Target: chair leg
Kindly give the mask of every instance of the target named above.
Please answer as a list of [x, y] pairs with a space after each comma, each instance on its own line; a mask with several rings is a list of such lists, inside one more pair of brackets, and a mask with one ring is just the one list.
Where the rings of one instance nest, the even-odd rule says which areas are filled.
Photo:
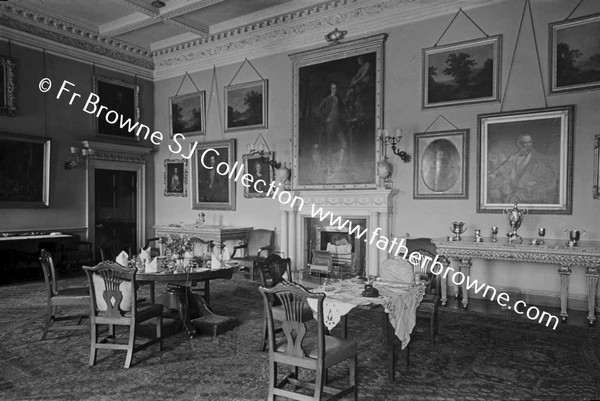
[[90, 366], [94, 366], [96, 360], [97, 354], [97, 350], [96, 346], [97, 340], [97, 325], [92, 323], [91, 325], [90, 332], [91, 333], [90, 338], [90, 353], [89, 364]]
[[129, 339], [126, 359], [124, 367], [129, 368], [131, 364], [133, 354], [134, 350], [135, 344], [136, 326], [133, 323], [130, 327]]
[[156, 331], [156, 335], [159, 340], [158, 345], [159, 343], [159, 351], [162, 351], [163, 347], [162, 327], [163, 316], [158, 316], [156, 319], [156, 327], [157, 325]]
[[320, 401], [322, 395], [324, 382], [325, 380], [326, 370], [324, 370], [321, 365], [317, 370], [316, 373], [315, 389], [314, 391], [313, 400]]
[[266, 350], [267, 344], [268, 330], [266, 316], [263, 320], [263, 332], [262, 339], [261, 343], [259, 347], [259, 351], [263, 352]]
[[41, 341], [45, 340], [51, 325], [52, 325], [53, 315], [52, 311], [53, 312], [52, 308], [50, 304], [48, 304], [47, 309], [45, 321], [45, 325], [42, 336], [40, 341]]
[[354, 400], [357, 401], [358, 399], [358, 390], [357, 375], [358, 355], [355, 355], [353, 359], [351, 359], [350, 364], [350, 385], [353, 386], [354, 392]]
[[268, 400], [274, 400], [274, 389], [276, 384], [277, 374], [277, 362], [273, 362], [270, 368], [269, 377], [269, 385]]

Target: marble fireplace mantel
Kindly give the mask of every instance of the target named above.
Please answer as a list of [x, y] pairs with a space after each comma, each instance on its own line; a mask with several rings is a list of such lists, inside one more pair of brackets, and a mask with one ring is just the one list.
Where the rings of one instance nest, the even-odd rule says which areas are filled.
[[[306, 258], [307, 250], [307, 234], [304, 229], [303, 218], [312, 218], [313, 206], [316, 210], [322, 207], [323, 213], [332, 212], [335, 217], [340, 216], [344, 219], [352, 217], [366, 218], [368, 230], [366, 237], [368, 241], [377, 228], [381, 228], [378, 235], [385, 236], [391, 240], [393, 208], [393, 199], [399, 190], [381, 189], [370, 190], [366, 189], [359, 189], [355, 190], [325, 190], [291, 191], [291, 196], [296, 196], [304, 201], [304, 205], [300, 208], [300, 202], [294, 202], [292, 208], [288, 205], [281, 205], [280, 209], [281, 225], [281, 250], [290, 257], [295, 269], [304, 269], [308, 262]], [[380, 262], [388, 258], [387, 252], [375, 248], [375, 242], [371, 245], [367, 243], [366, 260], [366, 271], [372, 274], [377, 274]], [[318, 213], [315, 218], [321, 217]]]

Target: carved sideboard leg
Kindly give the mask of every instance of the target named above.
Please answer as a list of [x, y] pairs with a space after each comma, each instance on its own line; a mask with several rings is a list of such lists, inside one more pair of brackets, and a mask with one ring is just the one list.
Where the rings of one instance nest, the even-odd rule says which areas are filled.
[[560, 276], [561, 284], [560, 296], [561, 300], [561, 310], [560, 315], [563, 322], [567, 320], [568, 315], [567, 310], [567, 305], [568, 291], [569, 281], [571, 270], [569, 265], [561, 265], [558, 271]]
[[591, 267], [587, 267], [586, 274], [587, 281], [588, 287], [588, 317], [589, 325], [593, 325], [596, 319], [595, 314], [595, 303], [597, 290], [597, 286], [599, 277], [599, 272], [600, 266], [595, 266]]
[[443, 275], [440, 277], [441, 297], [441, 302], [442, 306], [446, 306], [447, 300], [447, 280]]
[[465, 279], [462, 284], [462, 300], [463, 308], [466, 309], [468, 305], [468, 295], [467, 282], [466, 277], [469, 277], [471, 265], [472, 265], [471, 258], [459, 258], [459, 271], [463, 273], [465, 277]]

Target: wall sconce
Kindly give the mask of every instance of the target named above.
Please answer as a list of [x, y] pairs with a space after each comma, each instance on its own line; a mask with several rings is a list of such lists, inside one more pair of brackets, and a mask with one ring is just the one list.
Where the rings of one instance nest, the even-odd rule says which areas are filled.
[[400, 142], [402, 137], [401, 130], [397, 128], [395, 131], [396, 135], [391, 137], [388, 129], [384, 129], [380, 130], [380, 136], [381, 140], [384, 145], [391, 144], [391, 148], [393, 153], [401, 158], [405, 163], [410, 162], [411, 158], [410, 154], [404, 151], [398, 150], [397, 146]]
[[[268, 164], [273, 168], [278, 169], [281, 167], [281, 163], [276, 162], [274, 158], [272, 159], [270, 158], [273, 154], [270, 149], [263, 136], [261, 132], [253, 144], [247, 144], [247, 151], [250, 156], [260, 156], [261, 163]], [[262, 144], [257, 142], [262, 138]]]
[[84, 160], [89, 156], [93, 156], [96, 152], [90, 148], [86, 141], [84, 141], [82, 150], [76, 147], [71, 147], [72, 160], [65, 162], [65, 169], [69, 170], [74, 168], [80, 164]]
[[337, 29], [337, 26], [334, 30], [325, 35], [326, 42], [330, 42], [330, 44], [334, 44], [338, 43], [338, 41], [342, 40], [348, 32], [348, 31], [345, 30], [341, 31]]

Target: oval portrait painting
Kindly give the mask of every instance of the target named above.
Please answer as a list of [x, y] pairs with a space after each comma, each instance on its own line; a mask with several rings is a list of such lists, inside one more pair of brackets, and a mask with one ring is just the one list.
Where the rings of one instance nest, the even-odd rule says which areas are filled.
[[424, 151], [421, 163], [421, 172], [423, 181], [430, 190], [436, 192], [445, 192], [452, 188], [457, 182], [461, 174], [461, 162], [459, 152], [455, 145], [450, 141], [446, 139], [436, 139], [429, 144]]

